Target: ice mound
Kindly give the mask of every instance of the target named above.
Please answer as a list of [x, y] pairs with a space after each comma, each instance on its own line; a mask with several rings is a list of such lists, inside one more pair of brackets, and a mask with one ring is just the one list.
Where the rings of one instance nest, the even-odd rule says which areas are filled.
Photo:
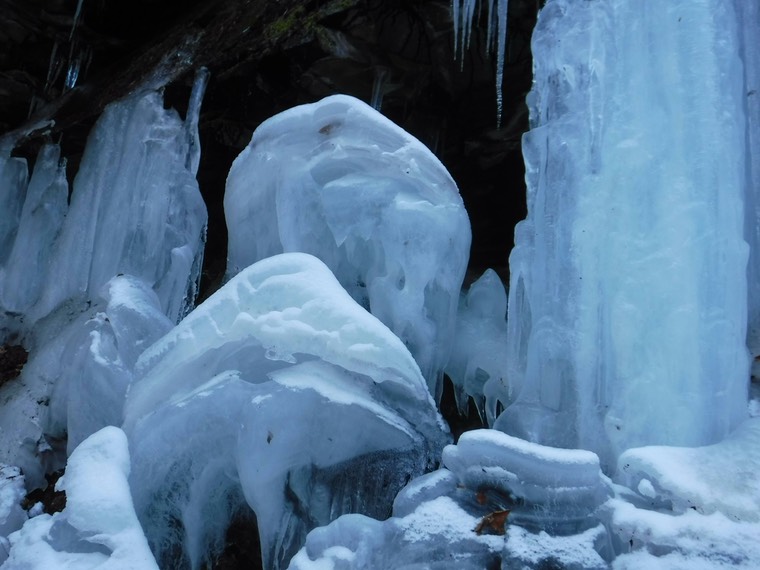
[[534, 88], [529, 98], [532, 129], [523, 139], [528, 195], [528, 218], [515, 229], [516, 244], [510, 257], [508, 376], [516, 401], [501, 415], [499, 428], [529, 440], [560, 447], [591, 449], [599, 454], [605, 468], [613, 472], [617, 456], [626, 449], [646, 445], [707, 445], [720, 440], [745, 419], [748, 361], [745, 340], [747, 316], [747, 245], [744, 240], [745, 120], [746, 99], [735, 4], [721, 0], [669, 2], [653, 11], [643, 2], [583, 2], [551, 0], [541, 12], [533, 37]]
[[[505, 389], [507, 365], [506, 357], [507, 329], [506, 317], [507, 307], [507, 296], [501, 280], [494, 270], [488, 269], [480, 278], [471, 285], [467, 293], [460, 297], [456, 326], [455, 339], [446, 370], [455, 387], [460, 412], [466, 412], [469, 398], [473, 399], [482, 419], [492, 425], [497, 416], [496, 405], [497, 397], [492, 397], [491, 393], [497, 394]], [[486, 410], [486, 391], [489, 395], [489, 406]], [[502, 395], [502, 404], [507, 403]]]
[[184, 558], [194, 569], [218, 551], [229, 519], [246, 499], [258, 519], [265, 568], [279, 568], [302, 544], [307, 531], [351, 511], [387, 517], [394, 495], [408, 480], [430, 468], [448, 439], [447, 428], [438, 414], [416, 362], [400, 340], [349, 296], [323, 262], [306, 253], [289, 253], [268, 258], [244, 269], [139, 357], [125, 408], [125, 430], [134, 446], [131, 482], [137, 510], [159, 560]]
[[[490, 430], [463, 433], [458, 444], [445, 447], [443, 459], [446, 467], [411, 481], [395, 498], [392, 518], [382, 522], [358, 515], [347, 515], [309, 533], [304, 546], [293, 559], [290, 568], [300, 570], [331, 568], [350, 570], [365, 568], [535, 568], [558, 567], [582, 570], [607, 568], [612, 552], [608, 533], [597, 516], [610, 492], [602, 480], [598, 459], [591, 452], [549, 449]], [[534, 509], [543, 521], [549, 520], [548, 531], [538, 529]]]
[[90, 568], [121, 570], [129, 569], [140, 570], [158, 569], [134, 511], [127, 479], [131, 467], [126, 437], [122, 431], [114, 427], [106, 427], [84, 441], [71, 455], [64, 477], [59, 481], [57, 488], [66, 490], [66, 507], [62, 512], [52, 515], [42, 514], [28, 520], [21, 529], [10, 536], [10, 556], [3, 566], [4, 570], [71, 568], [79, 570]]
[[641, 503], [654, 508], [665, 509], [679, 514], [694, 511], [704, 514], [719, 512], [730, 520], [760, 523], [760, 418], [752, 418], [744, 423], [724, 440], [714, 445], [694, 448], [655, 446], [631, 449], [620, 456], [615, 480], [636, 491]]
[[456, 446], [447, 446], [443, 453], [443, 464], [456, 475], [461, 485], [472, 490], [490, 489], [504, 496], [504, 508], [510, 509], [510, 521], [531, 529], [544, 530], [553, 535], [577, 534], [597, 524], [596, 510], [611, 496], [611, 490], [602, 477], [598, 457], [590, 451], [552, 448], [525, 441], [494, 430], [475, 430], [463, 434]]
[[198, 151], [197, 116], [205, 81], [201, 75], [194, 87], [187, 119], [183, 122], [174, 110], [165, 110], [161, 94], [154, 92], [136, 94], [107, 107], [92, 130], [74, 183], [71, 203], [53, 253], [47, 289], [33, 311], [35, 318], [42, 317], [69, 299], [79, 301], [91, 299], [111, 278], [120, 273], [130, 274], [143, 280], [156, 290], [164, 312], [175, 322], [191, 308], [195, 298], [202, 260], [207, 214], [195, 177]]
[[95, 315], [83, 323], [76, 321], [70, 329], [71, 335], [61, 355], [59, 369], [51, 397], [46, 433], [66, 437], [69, 453], [90, 435], [105, 426], [121, 424], [126, 393], [138, 357], [142, 351], [171, 329], [173, 323], [163, 314], [157, 294], [147, 285], [133, 276], [116, 276], [103, 287]]
[[278, 253], [299, 251], [313, 254], [325, 262], [351, 296], [396, 333], [412, 352], [430, 386], [434, 387], [445, 364], [453, 338], [457, 300], [469, 254], [471, 236], [468, 218], [455, 183], [440, 162], [425, 146], [369, 106], [356, 99], [341, 94], [289, 110], [267, 120], [257, 128], [248, 147], [236, 159], [229, 173], [225, 198], [225, 213], [229, 231], [228, 278], [252, 263]]

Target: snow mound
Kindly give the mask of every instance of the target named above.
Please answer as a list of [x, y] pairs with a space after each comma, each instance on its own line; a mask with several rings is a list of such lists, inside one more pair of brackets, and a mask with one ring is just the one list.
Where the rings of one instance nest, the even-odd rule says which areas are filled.
[[89, 437], [71, 454], [64, 477], [57, 484], [57, 489], [66, 491], [67, 500], [65, 510], [53, 515], [42, 514], [28, 520], [21, 529], [10, 536], [10, 556], [3, 566], [3, 570], [22, 570], [64, 568], [114, 570], [145, 570], [158, 569], [135, 513], [127, 480], [131, 468], [126, 437], [117, 427], [106, 427]]

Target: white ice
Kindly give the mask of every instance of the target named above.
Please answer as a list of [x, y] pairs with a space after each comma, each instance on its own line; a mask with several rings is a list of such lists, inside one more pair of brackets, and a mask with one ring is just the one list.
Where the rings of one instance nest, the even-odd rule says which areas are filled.
[[[175, 322], [193, 306], [202, 261], [207, 214], [195, 177], [198, 150], [197, 119], [190, 113], [184, 122], [175, 111], [164, 109], [162, 97], [157, 91], [133, 95], [108, 106], [92, 130], [74, 183], [70, 207], [54, 250], [46, 290], [32, 312], [34, 318], [41, 318], [69, 299], [79, 302], [91, 299], [108, 280], [120, 273], [130, 274], [143, 280], [156, 290], [164, 312]], [[193, 90], [202, 93], [206, 78], [200, 76]]]
[[0, 464], [0, 566], [4, 562], [10, 549], [10, 545], [7, 536], [21, 528], [28, 516], [21, 507], [21, 503], [26, 494], [23, 473], [16, 467]]
[[504, 287], [499, 277], [493, 270], [489, 269], [476, 281], [472, 284], [466, 294], [460, 297], [456, 326], [455, 338], [445, 373], [451, 378], [456, 390], [460, 412], [465, 413], [470, 397], [474, 400], [482, 420], [492, 424], [496, 417], [495, 404], [491, 405], [486, 415], [485, 400], [486, 392], [500, 393], [507, 377], [506, 345], [507, 329], [506, 319], [507, 299]]
[[741, 45], [734, 3], [723, 0], [675, 0], [653, 9], [646, 3], [618, 0], [603, 2], [549, 1], [541, 12], [533, 38], [534, 88], [529, 98], [532, 130], [524, 137], [529, 217], [515, 229], [516, 245], [510, 257], [508, 359], [510, 384], [502, 398], [512, 402], [494, 426], [543, 444], [591, 449], [599, 453], [606, 469], [613, 471], [616, 457], [627, 448], [651, 444], [704, 445], [721, 440], [746, 417], [748, 362], [746, 346], [746, 267], [748, 247], [744, 240], [745, 142], [745, 98]]
[[307, 254], [289, 253], [268, 258], [244, 269], [139, 357], [125, 408], [125, 429], [133, 445], [134, 467], [131, 482], [137, 510], [159, 559], [178, 556], [177, 546], [193, 569], [219, 550], [226, 526], [245, 499], [258, 518], [265, 567], [278, 568], [300, 547], [307, 530], [351, 511], [386, 517], [396, 493], [410, 477], [420, 475], [438, 457], [448, 435], [418, 367], [405, 345], [378, 320], [354, 302], [323, 262]]
[[228, 178], [225, 199], [225, 212], [229, 231], [228, 278], [254, 262], [278, 253], [300, 251], [315, 255], [326, 263], [351, 295], [401, 338], [415, 357], [434, 394], [453, 339], [456, 304], [469, 254], [470, 236], [469, 221], [455, 183], [438, 159], [421, 143], [366, 104], [348, 96], [335, 95], [318, 102], [293, 108], [265, 121], [256, 130], [248, 147], [235, 160]]
[[28, 520], [20, 530], [10, 536], [11, 549], [9, 559], [2, 565], [3, 570], [48, 570], [56, 568], [115, 570], [158, 570], [134, 511], [127, 479], [130, 469], [130, 461], [126, 437], [122, 431], [114, 427], [107, 427], [88, 438], [74, 452], [69, 459], [64, 477], [57, 483], [57, 489], [66, 491], [66, 506], [63, 511], [52, 515], [42, 514]]

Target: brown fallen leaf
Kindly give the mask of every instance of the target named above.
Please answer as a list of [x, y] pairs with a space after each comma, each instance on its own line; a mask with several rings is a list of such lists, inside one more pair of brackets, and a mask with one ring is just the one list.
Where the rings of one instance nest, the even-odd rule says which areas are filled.
[[497, 510], [499, 511], [494, 511], [484, 516], [475, 528], [474, 531], [479, 535], [483, 534], [486, 530], [488, 534], [504, 535], [506, 531], [505, 526], [510, 510]]

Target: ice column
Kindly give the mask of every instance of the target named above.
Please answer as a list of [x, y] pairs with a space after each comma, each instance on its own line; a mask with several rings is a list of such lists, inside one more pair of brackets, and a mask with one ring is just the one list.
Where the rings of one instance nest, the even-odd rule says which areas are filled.
[[510, 257], [511, 275], [508, 344], [510, 378], [501, 395], [509, 406], [495, 426], [530, 440], [562, 447], [580, 447], [597, 451], [606, 465], [623, 449], [647, 444], [700, 445], [721, 439], [745, 416], [748, 361], [745, 345], [747, 301], [746, 268], [748, 249], [743, 239], [745, 170], [745, 98], [737, 16], [730, 0], [677, 0], [656, 4], [626, 0], [583, 2], [551, 0], [541, 13], [533, 40], [535, 83], [529, 100], [532, 129], [523, 140], [527, 174], [529, 216], [516, 227], [516, 245]]

